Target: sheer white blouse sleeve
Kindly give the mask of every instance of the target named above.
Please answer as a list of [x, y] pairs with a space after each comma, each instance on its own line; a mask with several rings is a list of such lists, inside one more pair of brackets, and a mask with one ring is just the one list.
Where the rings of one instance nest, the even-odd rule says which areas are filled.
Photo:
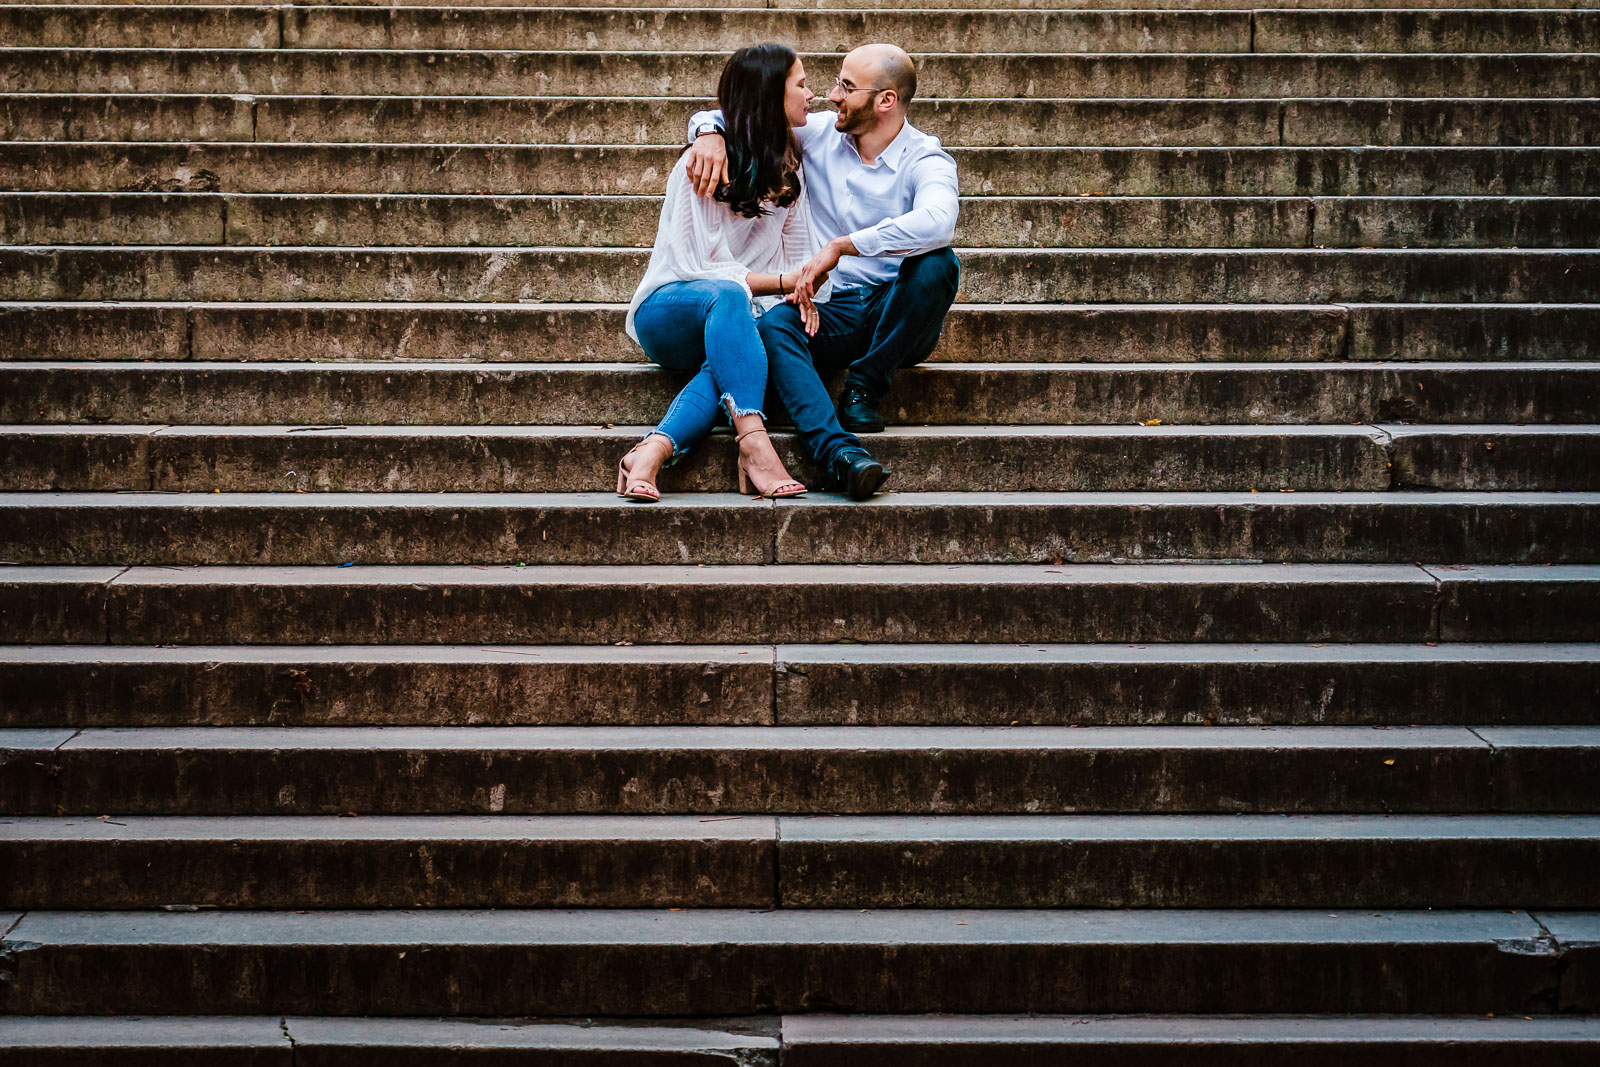
[[626, 327], [629, 336], [637, 340], [633, 322], [637, 309], [649, 295], [662, 286], [676, 281], [725, 280], [740, 285], [752, 302], [753, 315], [780, 301], [778, 296], [755, 298], [747, 282], [750, 273], [781, 273], [801, 267], [815, 251], [805, 191], [789, 209], [778, 208], [755, 220], [736, 216], [722, 203], [696, 194], [687, 176], [687, 160], [680, 156], [668, 180], [658, 231], [646, 272], [629, 306]]

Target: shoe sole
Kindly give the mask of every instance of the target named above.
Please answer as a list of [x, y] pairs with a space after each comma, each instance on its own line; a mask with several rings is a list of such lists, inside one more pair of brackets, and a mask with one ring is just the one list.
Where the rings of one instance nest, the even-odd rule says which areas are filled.
[[870, 467], [852, 472], [845, 489], [852, 500], [860, 501], [869, 498], [880, 489], [892, 472], [876, 462]]
[[886, 424], [881, 421], [873, 423], [866, 423], [846, 422], [841, 420], [840, 426], [847, 432], [861, 434], [882, 433]]

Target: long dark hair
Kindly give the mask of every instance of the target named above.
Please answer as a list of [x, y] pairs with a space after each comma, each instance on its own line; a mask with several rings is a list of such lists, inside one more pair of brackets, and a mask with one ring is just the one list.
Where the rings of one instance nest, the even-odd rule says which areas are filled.
[[787, 79], [798, 57], [792, 49], [782, 44], [764, 43], [736, 50], [723, 69], [718, 84], [718, 101], [723, 113], [730, 180], [715, 191], [715, 199], [728, 205], [729, 209], [745, 218], [756, 218], [768, 213], [760, 204], [765, 198], [785, 207], [793, 203], [800, 193], [798, 147], [784, 110]]

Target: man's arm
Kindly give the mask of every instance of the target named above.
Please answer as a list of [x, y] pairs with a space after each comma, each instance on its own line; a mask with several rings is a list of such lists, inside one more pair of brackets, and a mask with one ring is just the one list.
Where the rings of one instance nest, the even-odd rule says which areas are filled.
[[914, 163], [911, 172], [913, 204], [909, 212], [864, 228], [849, 235], [859, 255], [870, 257], [885, 255], [912, 255], [948, 246], [953, 238], [959, 207], [958, 181], [954, 162], [944, 153], [926, 155]]

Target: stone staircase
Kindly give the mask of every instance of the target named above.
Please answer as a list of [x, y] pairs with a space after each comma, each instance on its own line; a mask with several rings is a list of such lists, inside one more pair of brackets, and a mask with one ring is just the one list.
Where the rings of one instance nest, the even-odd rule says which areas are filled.
[[[1085, 0], [800, 3], [697, 0], [699, 7], [180, 6], [0, 5], [0, 497], [0, 951], [0, 1065], [677, 1065], [1234, 1064], [1580, 1065], [1600, 1060], [1600, 49], [1600, 9], [1410, 0], [1411, 10], [1255, 8], [1236, 0], [1140, 0], [1138, 11]], [[892, 492], [860, 505], [823, 493], [781, 504], [735, 496], [732, 440], [719, 435], [665, 479], [661, 506], [626, 505], [609, 492], [614, 462], [676, 389], [621, 333], [686, 117], [709, 96], [727, 51], [764, 38], [803, 45], [813, 86], [857, 43], [895, 40], [923, 62], [914, 123], [941, 136], [961, 164], [963, 292], [934, 361], [898, 378], [875, 450], [896, 468]]]

